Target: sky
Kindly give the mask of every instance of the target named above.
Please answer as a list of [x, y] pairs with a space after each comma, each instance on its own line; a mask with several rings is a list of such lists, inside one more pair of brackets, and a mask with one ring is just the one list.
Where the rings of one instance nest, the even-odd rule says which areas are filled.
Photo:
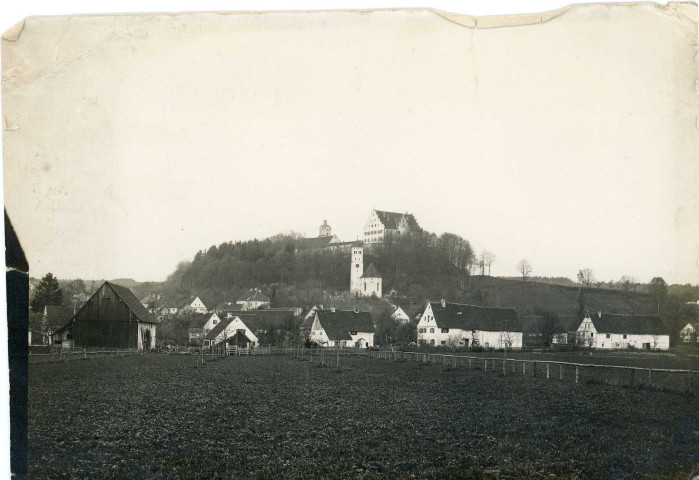
[[658, 275], [671, 282], [698, 282], [696, 239], [686, 227], [698, 218], [687, 195], [696, 190], [696, 24], [649, 5], [635, 8], [588, 5], [569, 10], [544, 23], [500, 28], [471, 28], [427, 10], [243, 15], [196, 14], [183, 16], [35, 18], [26, 22], [17, 40], [3, 43], [3, 83], [5, 205], [28, 255], [32, 277], [51, 271], [60, 278], [133, 278], [140, 281], [163, 281], [179, 262], [216, 243], [266, 237], [289, 229], [315, 237], [324, 218], [343, 241], [357, 239], [372, 208], [413, 213], [424, 230], [456, 233], [496, 255], [491, 274], [514, 277], [519, 259], [528, 258], [536, 275], [573, 277], [580, 268], [591, 268], [601, 281], [629, 275], [645, 282]]

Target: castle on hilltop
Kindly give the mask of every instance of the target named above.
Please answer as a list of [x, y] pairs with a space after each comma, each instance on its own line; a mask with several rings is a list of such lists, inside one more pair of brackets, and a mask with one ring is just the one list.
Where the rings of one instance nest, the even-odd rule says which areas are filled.
[[389, 235], [402, 234], [408, 232], [415, 232], [422, 231], [414, 216], [406, 212], [404, 214], [373, 209], [364, 225], [364, 244], [380, 244], [384, 242], [385, 238]]

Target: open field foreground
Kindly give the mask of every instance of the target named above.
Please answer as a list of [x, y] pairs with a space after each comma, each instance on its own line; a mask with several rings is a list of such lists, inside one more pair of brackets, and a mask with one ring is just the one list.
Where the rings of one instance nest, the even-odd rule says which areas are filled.
[[687, 478], [699, 459], [699, 410], [696, 396], [593, 384], [574, 384], [449, 367], [342, 357], [342, 371], [286, 356], [232, 357], [217, 359], [197, 368], [193, 356], [148, 355], [140, 357], [110, 358], [30, 366], [29, 417], [29, 471], [31, 478], [282, 478], [399, 478], [413, 475], [423, 478], [528, 478], [536, 476], [567, 478]]

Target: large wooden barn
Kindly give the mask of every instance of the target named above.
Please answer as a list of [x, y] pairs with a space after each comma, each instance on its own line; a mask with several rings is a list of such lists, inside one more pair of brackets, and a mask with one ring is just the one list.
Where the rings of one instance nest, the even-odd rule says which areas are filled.
[[142, 350], [149, 350], [155, 347], [157, 328], [160, 321], [151, 314], [128, 288], [109, 282], [104, 282], [99, 288], [73, 317], [67, 325], [57, 331], [55, 337], [65, 347], [90, 348], [126, 348]]

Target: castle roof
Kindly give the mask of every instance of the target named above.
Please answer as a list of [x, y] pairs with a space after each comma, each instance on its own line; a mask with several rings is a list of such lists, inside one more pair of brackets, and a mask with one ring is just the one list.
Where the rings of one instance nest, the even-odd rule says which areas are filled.
[[419, 231], [420, 228], [415, 218], [412, 214], [374, 210], [380, 220], [386, 229], [398, 229], [399, 226], [402, 219], [405, 218], [411, 231]]

